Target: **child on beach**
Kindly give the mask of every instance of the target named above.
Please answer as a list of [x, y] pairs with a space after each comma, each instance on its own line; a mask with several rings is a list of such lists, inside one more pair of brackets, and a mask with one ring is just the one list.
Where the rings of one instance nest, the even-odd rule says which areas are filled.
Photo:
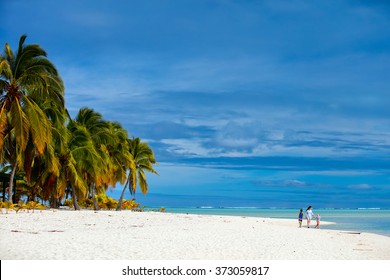
[[303, 211], [301, 208], [300, 211], [298, 215], [299, 226], [301, 229], [303, 217]]
[[317, 214], [316, 219], [317, 224], [316, 224], [315, 228], [318, 228], [319, 230], [320, 226], [320, 217], [321, 219], [320, 214]]

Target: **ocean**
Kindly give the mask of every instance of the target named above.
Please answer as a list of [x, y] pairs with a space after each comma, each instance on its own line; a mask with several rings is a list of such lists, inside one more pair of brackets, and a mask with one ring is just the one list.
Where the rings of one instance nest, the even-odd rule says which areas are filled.
[[[322, 225], [321, 228], [328, 229], [362, 232], [367, 232], [390, 236], [390, 209], [384, 209], [361, 208], [357, 209], [313, 209], [314, 214], [320, 213], [322, 221], [334, 222], [336, 224], [330, 225]], [[272, 218], [293, 219], [297, 219], [298, 215], [299, 209], [258, 208], [234, 207], [221, 208], [205, 207], [177, 208], [166, 208], [166, 212], [173, 213], [183, 213], [209, 215], [222, 215], [237, 216], [260, 217]], [[305, 225], [305, 219], [302, 224]], [[315, 221], [312, 222], [315, 226]]]

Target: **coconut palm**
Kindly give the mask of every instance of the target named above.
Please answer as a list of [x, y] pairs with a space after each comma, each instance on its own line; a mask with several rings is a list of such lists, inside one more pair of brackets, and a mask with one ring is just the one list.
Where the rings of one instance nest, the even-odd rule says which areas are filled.
[[137, 186], [138, 186], [143, 194], [146, 194], [148, 190], [148, 185], [145, 172], [149, 172], [159, 175], [153, 168], [153, 164], [157, 163], [155, 159], [154, 154], [152, 150], [147, 143], [141, 142], [140, 138], [128, 139], [129, 152], [132, 156], [134, 163], [133, 167], [129, 169], [129, 173], [127, 181], [123, 188], [121, 196], [119, 200], [118, 205], [116, 210], [120, 210], [125, 191], [128, 185], [129, 186], [129, 190], [132, 195], [135, 195]]
[[78, 125], [84, 129], [89, 136], [93, 146], [94, 146], [97, 156], [91, 161], [89, 163], [82, 171], [84, 178], [88, 184], [91, 197], [93, 201], [95, 210], [99, 209], [95, 194], [104, 192], [103, 186], [109, 182], [111, 177], [109, 173], [111, 164], [110, 156], [106, 146], [111, 145], [115, 145], [115, 137], [109, 132], [110, 124], [102, 118], [102, 115], [92, 109], [86, 108], [81, 108], [78, 113], [75, 120]]
[[111, 135], [112, 139], [114, 139], [113, 143], [108, 143], [105, 147], [107, 152], [109, 156], [108, 167], [108, 179], [105, 184], [113, 186], [118, 182], [122, 184], [126, 182], [127, 176], [126, 171], [130, 168], [134, 166], [132, 155], [130, 153], [127, 140], [128, 138], [128, 134], [126, 130], [117, 122], [109, 122], [109, 126], [108, 131]]
[[29, 200], [35, 200], [37, 194], [42, 200], [50, 200], [50, 205], [53, 207], [57, 207], [58, 201], [64, 196], [65, 190], [57, 187], [56, 179], [59, 175], [60, 171], [63, 167], [59, 159], [59, 155], [63, 154], [67, 147], [67, 134], [66, 121], [69, 116], [61, 99], [43, 99], [33, 93], [30, 97], [34, 99], [50, 121], [52, 138], [50, 142], [48, 142], [43, 154], [39, 154], [37, 150], [30, 140], [24, 153], [24, 168], [27, 184], [31, 189]]
[[48, 118], [36, 102], [37, 99], [44, 100], [50, 99], [54, 102], [63, 102], [63, 98], [64, 86], [56, 68], [47, 58], [46, 52], [38, 45], [25, 45], [26, 35], [20, 37], [18, 49], [15, 54], [6, 42], [3, 54], [0, 54], [0, 150], [3, 150], [5, 145], [10, 153], [10, 161], [12, 168], [10, 179], [9, 195], [8, 195], [10, 202], [12, 202], [13, 178], [17, 168], [23, 166], [23, 155], [30, 141], [36, 150], [38, 154], [42, 155], [46, 149], [47, 143], [51, 141], [51, 123]]
[[95, 161], [99, 158], [89, 134], [87, 130], [81, 125], [70, 119], [66, 136], [67, 140], [63, 151], [59, 154], [59, 158], [62, 168], [57, 180], [57, 188], [65, 192], [66, 187], [71, 187], [73, 202], [75, 210], [80, 210], [80, 207], [78, 203], [78, 198], [84, 198], [88, 190], [88, 186], [83, 173], [87, 170], [89, 170], [91, 165], [93, 166]]

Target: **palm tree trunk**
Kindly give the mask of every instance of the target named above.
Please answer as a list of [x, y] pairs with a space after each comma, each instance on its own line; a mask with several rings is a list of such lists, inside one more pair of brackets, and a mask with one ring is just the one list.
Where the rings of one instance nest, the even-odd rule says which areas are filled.
[[10, 176], [10, 178], [8, 190], [8, 201], [11, 203], [13, 203], [13, 198], [12, 200], [13, 192], [13, 188], [14, 178], [16, 171], [17, 167], [17, 163], [15, 162], [12, 170]]
[[78, 205], [77, 195], [76, 195], [74, 187], [71, 187], [72, 193], [73, 203], [75, 210], [81, 210], [79, 204]]
[[120, 211], [121, 209], [121, 207], [123, 199], [125, 192], [126, 189], [129, 182], [129, 179], [127, 180], [122, 192], [119, 200], [118, 203], [116, 210], [116, 211]]
[[100, 208], [96, 200], [95, 193], [95, 185], [96, 184], [92, 183], [91, 190], [92, 198], [94, 206], [94, 210], [100, 210]]

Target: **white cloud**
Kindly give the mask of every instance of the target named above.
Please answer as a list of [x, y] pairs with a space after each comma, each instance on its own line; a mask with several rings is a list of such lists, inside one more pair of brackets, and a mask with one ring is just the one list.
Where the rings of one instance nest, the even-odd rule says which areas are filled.
[[350, 189], [365, 190], [372, 189], [373, 187], [371, 185], [367, 184], [351, 184], [353, 185], [348, 185], [349, 190]]
[[195, 157], [209, 157], [216, 156], [220, 152], [216, 148], [208, 149], [202, 145], [208, 140], [200, 139], [163, 139], [159, 142], [168, 145], [167, 150], [168, 152], [181, 155]]
[[294, 179], [288, 179], [283, 181], [277, 180], [264, 180], [256, 181], [252, 182], [257, 186], [266, 187], [286, 187], [303, 188], [322, 187], [327, 187], [327, 185], [315, 183], [311, 183], [298, 180]]

